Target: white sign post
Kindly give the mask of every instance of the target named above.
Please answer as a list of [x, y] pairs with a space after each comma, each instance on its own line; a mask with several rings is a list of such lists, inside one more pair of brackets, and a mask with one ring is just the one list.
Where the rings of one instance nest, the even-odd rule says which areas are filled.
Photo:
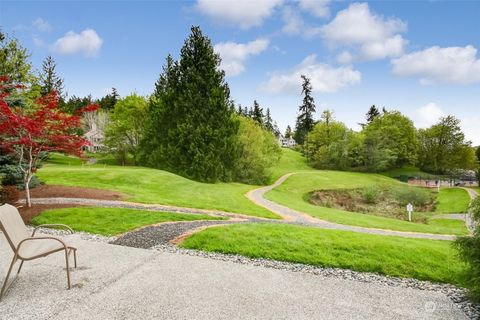
[[406, 208], [408, 212], [408, 218], [411, 223], [412, 219], [413, 205], [410, 203], [408, 203]]

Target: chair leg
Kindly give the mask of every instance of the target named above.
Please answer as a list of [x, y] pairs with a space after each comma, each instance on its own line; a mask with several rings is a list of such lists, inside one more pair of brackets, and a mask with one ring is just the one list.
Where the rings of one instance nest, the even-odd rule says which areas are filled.
[[0, 301], [2, 300], [4, 293], [5, 293], [8, 286], [7, 286], [11, 271], [12, 271], [14, 265], [17, 260], [17, 253], [15, 253], [15, 254], [10, 265], [9, 269], [4, 282], [2, 288], [0, 292]]
[[65, 250], [66, 265], [67, 279], [68, 289], [71, 289], [70, 272], [69, 265], [69, 257], [68, 250]]
[[77, 263], [76, 250], [73, 250], [74, 258], [74, 267], [77, 268]]
[[24, 260], [22, 260], [18, 270], [17, 272], [17, 276], [19, 274], [23, 266]]

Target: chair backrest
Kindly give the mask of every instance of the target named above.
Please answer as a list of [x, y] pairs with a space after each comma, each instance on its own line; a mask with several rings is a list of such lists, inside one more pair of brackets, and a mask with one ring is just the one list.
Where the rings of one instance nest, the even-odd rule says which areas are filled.
[[28, 231], [23, 221], [17, 208], [8, 204], [4, 204], [6, 205], [0, 206], [0, 228], [4, 234], [11, 247], [13, 251], [16, 251], [19, 243], [24, 239], [29, 237]]

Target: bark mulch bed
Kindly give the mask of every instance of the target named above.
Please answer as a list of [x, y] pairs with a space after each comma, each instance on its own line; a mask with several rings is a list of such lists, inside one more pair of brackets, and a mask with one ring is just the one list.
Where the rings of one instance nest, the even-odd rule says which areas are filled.
[[[41, 185], [30, 190], [31, 198], [82, 198], [104, 200], [121, 200], [127, 197], [123, 194], [118, 192], [98, 189], [77, 187], [53, 185]], [[80, 205], [68, 204], [33, 204], [31, 208], [29, 208], [24, 205], [18, 205], [20, 213], [25, 223], [29, 223], [31, 219], [48, 209], [65, 208], [77, 207]], [[25, 199], [25, 193], [23, 190], [20, 194], [20, 199]]]
[[[69, 186], [49, 185], [43, 185], [37, 187], [30, 190], [31, 198], [51, 198], [55, 197], [70, 198], [84, 198], [88, 199], [111, 200], [123, 200], [127, 196], [119, 192], [112, 191], [99, 189], [76, 187]], [[22, 191], [20, 196], [24, 198], [24, 192]]]

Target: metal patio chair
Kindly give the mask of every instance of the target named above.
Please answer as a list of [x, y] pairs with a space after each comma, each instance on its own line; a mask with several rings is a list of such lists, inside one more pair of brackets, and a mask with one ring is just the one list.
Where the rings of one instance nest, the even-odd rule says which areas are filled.
[[74, 267], [77, 268], [76, 248], [68, 244], [65, 240], [58, 237], [50, 236], [34, 236], [39, 228], [48, 227], [60, 227], [69, 231], [73, 234], [73, 230], [68, 226], [60, 224], [46, 224], [37, 226], [30, 235], [16, 207], [8, 204], [0, 206], [0, 230], [2, 231], [14, 254], [0, 293], [0, 301], [16, 278], [8, 284], [9, 277], [16, 262], [21, 261], [17, 274], [19, 274], [25, 261], [41, 258], [56, 252], [65, 252], [66, 268], [68, 288], [71, 289], [71, 284], [69, 262], [69, 257], [73, 252], [74, 260]]

